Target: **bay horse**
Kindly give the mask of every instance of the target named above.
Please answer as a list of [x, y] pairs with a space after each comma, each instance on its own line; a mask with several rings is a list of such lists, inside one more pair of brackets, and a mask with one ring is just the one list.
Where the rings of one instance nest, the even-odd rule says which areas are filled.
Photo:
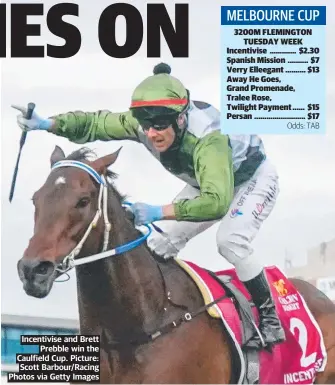
[[[74, 266], [76, 271], [78, 304], [80, 323], [80, 333], [86, 335], [99, 335], [101, 339], [101, 364], [100, 383], [201, 383], [237, 383], [239, 376], [234, 360], [231, 343], [219, 320], [210, 317], [205, 310], [203, 299], [196, 284], [173, 259], [163, 260], [150, 251], [145, 241], [146, 237], [134, 224], [128, 210], [124, 208], [125, 199], [112, 184], [116, 174], [107, 169], [116, 161], [121, 149], [113, 153], [90, 161], [91, 151], [86, 148], [75, 151], [66, 158], [62, 148], [56, 146], [50, 158], [52, 169], [45, 183], [32, 197], [35, 208], [34, 233], [17, 267], [26, 294], [38, 298], [44, 298], [49, 294], [56, 279]], [[335, 383], [335, 306], [322, 292], [303, 280], [292, 279], [311, 310], [323, 333], [328, 359], [325, 371], [317, 375], [317, 383]]]

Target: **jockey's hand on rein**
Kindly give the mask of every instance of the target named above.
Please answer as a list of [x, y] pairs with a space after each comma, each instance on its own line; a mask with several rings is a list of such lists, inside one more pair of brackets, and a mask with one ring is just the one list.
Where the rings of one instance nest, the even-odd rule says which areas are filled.
[[22, 106], [14, 105], [12, 105], [12, 108], [19, 110], [21, 112], [17, 117], [17, 122], [19, 126], [23, 131], [40, 130], [47, 130], [51, 127], [53, 123], [52, 119], [44, 119], [37, 115], [35, 111], [33, 113], [31, 119], [27, 119], [23, 116], [26, 116], [27, 112], [27, 108]]
[[133, 213], [134, 213], [135, 219], [135, 225], [138, 226], [146, 224], [149, 224], [155, 221], [159, 220], [163, 218], [163, 211], [162, 206], [154, 206], [143, 203], [138, 202], [133, 204], [130, 208]]

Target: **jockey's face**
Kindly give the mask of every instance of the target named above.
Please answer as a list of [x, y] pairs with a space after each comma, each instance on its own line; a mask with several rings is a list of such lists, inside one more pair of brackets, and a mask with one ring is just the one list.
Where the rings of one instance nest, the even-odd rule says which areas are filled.
[[158, 152], [164, 152], [166, 151], [170, 148], [174, 141], [176, 134], [171, 124], [170, 126], [163, 130], [157, 130], [151, 127], [147, 130], [145, 130], [147, 136], [150, 141]]

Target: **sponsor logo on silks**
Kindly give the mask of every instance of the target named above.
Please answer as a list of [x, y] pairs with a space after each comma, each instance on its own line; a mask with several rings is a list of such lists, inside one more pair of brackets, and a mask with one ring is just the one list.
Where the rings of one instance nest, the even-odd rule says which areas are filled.
[[282, 306], [284, 311], [287, 312], [293, 311], [295, 310], [299, 310], [300, 306], [299, 303], [299, 299], [297, 294], [289, 294], [287, 289], [285, 285], [285, 281], [281, 278], [280, 280], [273, 282], [273, 286], [274, 286], [279, 296], [278, 295], [278, 300], [279, 302]]
[[286, 287], [285, 288], [285, 283], [283, 279], [280, 279], [280, 280], [273, 282], [273, 285], [277, 291], [279, 295], [283, 297], [287, 295], [288, 291]]
[[256, 180], [251, 180], [250, 183], [244, 191], [239, 200], [237, 203], [238, 206], [243, 206], [243, 205], [249, 194], [251, 194], [255, 188], [256, 184]]
[[290, 294], [288, 295], [280, 296], [279, 295], [278, 300], [282, 306], [284, 311], [287, 312], [288, 312], [301, 309], [300, 308], [299, 299], [297, 294]]
[[234, 218], [238, 216], [243, 215], [243, 213], [237, 208], [233, 209], [232, 208], [230, 215], [231, 218]]
[[257, 219], [267, 205], [273, 200], [276, 195], [277, 191], [277, 188], [275, 184], [274, 186], [270, 186], [270, 191], [266, 195], [263, 203], [257, 203], [256, 205], [256, 209], [252, 211], [252, 213], [255, 219]]

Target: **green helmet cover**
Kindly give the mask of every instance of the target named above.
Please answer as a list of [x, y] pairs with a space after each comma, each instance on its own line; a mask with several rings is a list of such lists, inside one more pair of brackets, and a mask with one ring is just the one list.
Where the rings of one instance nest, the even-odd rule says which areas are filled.
[[171, 68], [166, 63], [160, 63], [154, 67], [154, 75], [150, 76], [145, 79], [137, 86], [133, 92], [131, 100], [131, 109], [143, 107], [166, 107], [178, 113], [183, 111], [188, 104], [188, 92], [180, 80], [170, 75]]

